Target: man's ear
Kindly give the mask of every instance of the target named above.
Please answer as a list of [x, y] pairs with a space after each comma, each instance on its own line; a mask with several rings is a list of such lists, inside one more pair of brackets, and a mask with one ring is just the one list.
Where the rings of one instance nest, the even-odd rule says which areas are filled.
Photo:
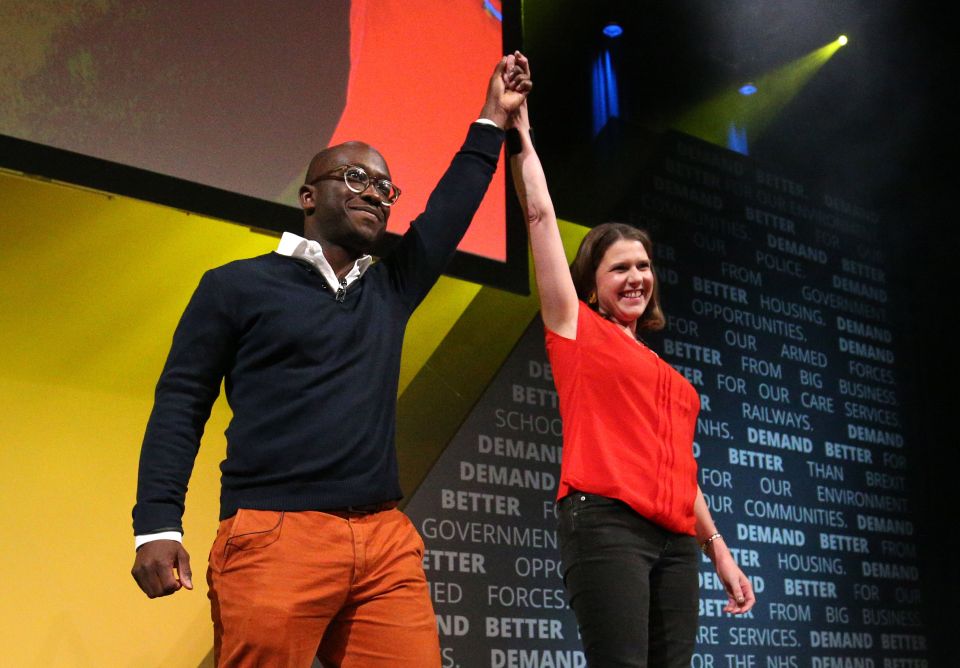
[[306, 212], [311, 212], [316, 208], [315, 194], [313, 188], [305, 184], [300, 187], [298, 194], [298, 198], [301, 208]]

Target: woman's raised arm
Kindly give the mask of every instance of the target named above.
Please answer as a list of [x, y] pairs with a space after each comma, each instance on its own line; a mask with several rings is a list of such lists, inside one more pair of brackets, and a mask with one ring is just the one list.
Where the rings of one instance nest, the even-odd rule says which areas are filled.
[[[567, 338], [576, 339], [578, 307], [578, 299], [565, 254], [552, 201], [550, 197], [543, 168], [532, 144], [526, 101], [511, 118], [508, 126], [516, 130], [520, 141], [520, 151], [511, 156], [511, 168], [515, 187], [526, 221], [535, 269], [535, 276], [540, 298], [542, 318], [547, 329]], [[522, 67], [527, 64], [519, 58], [517, 63]]]

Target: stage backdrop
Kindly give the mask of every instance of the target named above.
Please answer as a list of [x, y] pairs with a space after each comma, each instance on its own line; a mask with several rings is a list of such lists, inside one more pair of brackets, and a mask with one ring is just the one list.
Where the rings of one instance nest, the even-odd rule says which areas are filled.
[[[467, 124], [479, 116], [490, 74], [503, 53], [501, 3], [466, 0], [292, 0], [281, 5], [255, 0], [230, 0], [150, 2], [36, 3], [14, 0], [0, 7], [0, 134], [298, 208], [296, 195], [311, 156], [323, 147], [348, 140], [364, 140], [382, 151], [403, 194], [387, 230], [400, 234], [423, 208], [427, 197], [465, 135]], [[459, 249], [499, 264], [507, 260], [503, 179], [497, 178]], [[0, 166], [9, 166], [8, 157], [0, 155]], [[252, 221], [268, 228], [273, 221]]]
[[[920, 666], [924, 661], [912, 491], [906, 483], [914, 443], [903, 431], [896, 333], [890, 323], [897, 291], [886, 280], [883, 242], [871, 236], [873, 213], [805, 188], [803, 184], [718, 148], [678, 136], [668, 140], [639, 194], [633, 218], [653, 228], [661, 242], [656, 257], [671, 327], [650, 344], [686, 374], [705, 397], [696, 447], [704, 486], [719, 524], [760, 591], [761, 602], [750, 619], [730, 619], [717, 612], [721, 594], [705, 562], [698, 666]], [[128, 576], [133, 554], [130, 526], [139, 443], [173, 328], [201, 273], [210, 266], [272, 249], [276, 240], [227, 224], [117, 197], [0, 173], [0, 320], [0, 439], [0, 500], [7, 512], [10, 539], [0, 564], [9, 576], [0, 613], [0, 664], [21, 666], [197, 666], [209, 661], [211, 634], [202, 572], [216, 523], [218, 471], [229, 410], [217, 403], [190, 486], [185, 524], [198, 590], [149, 602]], [[538, 323], [534, 323], [513, 354], [476, 405], [407, 508], [426, 537], [428, 567], [448, 666], [579, 665], [576, 629], [560, 593], [551, 505], [556, 480], [559, 431]], [[444, 279], [412, 322], [405, 358], [400, 437], [451, 422], [445, 398], [468, 396], [458, 384], [503, 345], [505, 311], [517, 320], [516, 296]], [[417, 395], [421, 424], [404, 426], [405, 397], [420, 379], [434, 390]], [[457, 338], [452, 367], [441, 367], [431, 346]], [[480, 299], [485, 305], [462, 338], [457, 316]], [[404, 441], [401, 460], [417, 455], [415, 441]]]
[[[722, 612], [726, 597], [709, 561], [703, 557], [696, 667], [750, 668], [926, 666], [926, 641], [920, 610], [922, 588], [915, 537], [914, 493], [907, 481], [912, 448], [923, 447], [906, 436], [897, 366], [901, 361], [892, 312], [901, 296], [887, 281], [888, 250], [876, 235], [878, 215], [733, 153], [682, 135], [663, 136], [622, 209], [625, 220], [649, 228], [658, 242], [654, 255], [669, 327], [647, 343], [697, 387], [702, 403], [693, 450], [699, 464], [699, 481], [719, 527], [757, 591], [759, 603], [749, 615], [735, 618]], [[559, 470], [562, 428], [539, 320], [532, 324], [419, 489], [407, 509], [424, 536], [428, 551], [425, 559], [442, 636], [445, 665], [451, 667], [584, 666], [575, 620], [566, 604], [560, 576], [553, 504]]]

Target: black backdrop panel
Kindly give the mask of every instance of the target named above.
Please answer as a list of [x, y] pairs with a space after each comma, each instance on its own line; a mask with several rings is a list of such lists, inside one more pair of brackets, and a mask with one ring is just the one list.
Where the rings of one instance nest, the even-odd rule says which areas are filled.
[[[624, 220], [649, 229], [656, 240], [655, 262], [669, 327], [646, 342], [693, 383], [702, 397], [694, 451], [700, 465], [699, 480], [718, 525], [758, 593], [758, 605], [745, 617], [733, 617], [720, 611], [727, 598], [706, 557], [701, 568], [700, 626], [694, 666], [734, 668], [926, 666], [927, 642], [920, 610], [921, 579], [909, 469], [913, 444], [904, 430], [898, 375], [898, 337], [891, 314], [899, 295], [887, 282], [884, 250], [876, 237], [877, 215], [839, 198], [820, 193], [744, 157], [682, 135], [662, 137], [622, 208]], [[583, 666], [576, 626], [562, 589], [552, 501], [559, 473], [561, 428], [539, 319], [533, 323], [406, 509], [426, 538], [428, 568], [447, 666]]]

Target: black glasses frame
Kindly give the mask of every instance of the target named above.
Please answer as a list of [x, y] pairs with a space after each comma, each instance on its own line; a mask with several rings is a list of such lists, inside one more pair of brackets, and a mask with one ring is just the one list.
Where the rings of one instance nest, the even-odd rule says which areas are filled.
[[[329, 172], [319, 175], [307, 183], [311, 185], [321, 180], [342, 180], [350, 191], [358, 194], [363, 192], [372, 185], [380, 197], [383, 206], [389, 207], [396, 203], [400, 196], [402, 190], [390, 180], [381, 178], [371, 177], [363, 167], [348, 164], [339, 166]], [[352, 172], [354, 179], [363, 185], [359, 188], [352, 182], [350, 176]]]

